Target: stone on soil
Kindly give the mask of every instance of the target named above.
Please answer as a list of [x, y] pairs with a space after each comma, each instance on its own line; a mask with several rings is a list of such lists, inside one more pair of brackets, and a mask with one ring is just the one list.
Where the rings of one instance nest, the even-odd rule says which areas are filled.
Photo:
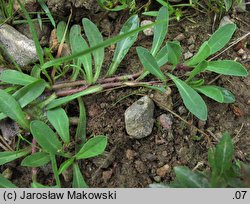
[[147, 96], [145, 96], [140, 99], [131, 105], [125, 112], [125, 124], [127, 133], [132, 137], [130, 138], [140, 139], [146, 137], [150, 135], [152, 131], [154, 123], [153, 112], [154, 114], [154, 106], [155, 108], [153, 101]]
[[35, 44], [34, 41], [28, 38], [24, 35], [22, 34], [12, 27], [6, 24], [4, 24], [0, 26], [0, 41], [8, 52], [20, 66], [24, 66], [30, 63], [37, 61], [38, 59], [36, 52]]

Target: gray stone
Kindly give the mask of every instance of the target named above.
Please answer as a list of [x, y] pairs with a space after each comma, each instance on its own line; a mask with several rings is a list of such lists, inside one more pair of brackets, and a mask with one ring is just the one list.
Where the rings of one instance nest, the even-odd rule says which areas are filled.
[[188, 50], [185, 54], [184, 52], [184, 59], [186, 60], [192, 57], [193, 55], [194, 54], [189, 51]]
[[172, 128], [173, 120], [173, 116], [170, 114], [162, 114], [161, 116], [160, 114], [159, 120], [161, 127], [166, 130], [171, 130]]
[[[144, 29], [143, 32], [146, 36], [153, 36], [154, 32], [154, 31], [153, 27], [149, 27], [151, 28]], [[139, 25], [143, 26], [154, 23], [150, 20], [144, 20], [140, 22], [142, 23]]]
[[20, 66], [24, 66], [32, 62], [38, 61], [38, 57], [37, 57], [35, 45], [33, 40], [29, 39], [24, 35], [22, 34], [12, 27], [6, 24], [4, 24], [0, 26], [0, 41], [8, 52]]
[[0, 128], [2, 135], [4, 138], [8, 143], [9, 144], [11, 144], [14, 138], [17, 134], [19, 130], [19, 125], [18, 127], [17, 123], [12, 120], [7, 118], [8, 119], [1, 120], [0, 123]]
[[229, 16], [224, 16], [221, 20], [219, 26], [220, 27], [221, 27], [227, 24], [233, 23], [233, 22], [230, 18]]
[[140, 99], [131, 105], [125, 112], [125, 120], [126, 130], [129, 135], [133, 138], [138, 139], [146, 137], [150, 135], [151, 134], [154, 123], [153, 115], [154, 111], [154, 106], [155, 108], [153, 101], [147, 96], [145, 96]]

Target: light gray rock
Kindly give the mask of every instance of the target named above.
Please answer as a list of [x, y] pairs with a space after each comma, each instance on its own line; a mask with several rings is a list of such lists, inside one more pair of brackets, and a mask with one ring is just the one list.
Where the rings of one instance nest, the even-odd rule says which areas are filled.
[[189, 51], [188, 50], [185, 54], [184, 52], [184, 59], [186, 60], [192, 57], [193, 55], [194, 54]]
[[[153, 36], [154, 32], [154, 31], [153, 27], [149, 27], [151, 28], [148, 28], [144, 30], [143, 29], [143, 33], [147, 36]], [[144, 20], [142, 21], [141, 22], [141, 26], [143, 26], [153, 23], [152, 21], [148, 20]]]
[[227, 24], [234, 23], [230, 18], [229, 16], [224, 16], [221, 20], [219, 26], [220, 27], [221, 27]]
[[0, 41], [8, 52], [20, 66], [24, 66], [32, 62], [34, 62], [38, 60], [38, 58], [36, 52], [34, 41], [28, 38], [24, 35], [22, 34], [12, 27], [6, 24], [4, 24], [0, 26]]
[[145, 96], [140, 99], [131, 105], [125, 112], [125, 120], [126, 130], [129, 135], [133, 138], [138, 139], [146, 137], [150, 135], [151, 134], [154, 123], [153, 115], [154, 111], [154, 106], [155, 108], [153, 101], [147, 96]]

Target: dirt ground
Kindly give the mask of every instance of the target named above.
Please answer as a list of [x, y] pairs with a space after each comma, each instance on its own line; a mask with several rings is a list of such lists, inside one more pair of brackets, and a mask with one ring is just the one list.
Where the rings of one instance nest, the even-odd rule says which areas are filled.
[[[173, 167], [180, 165], [185, 165], [192, 169], [196, 167], [200, 170], [205, 170], [208, 168], [207, 157], [208, 147], [206, 138], [194, 129], [175, 117], [172, 129], [170, 131], [166, 131], [161, 128], [157, 119], [160, 115], [167, 112], [157, 106], [154, 113], [155, 123], [152, 134], [146, 138], [138, 140], [130, 139], [125, 130], [124, 117], [124, 112], [129, 106], [143, 95], [151, 93], [138, 89], [132, 88], [124, 88], [89, 96], [84, 99], [88, 114], [87, 136], [100, 134], [108, 136], [108, 146], [104, 155], [91, 159], [82, 161], [81, 168], [86, 180], [90, 187], [146, 187], [150, 184], [156, 182], [168, 182], [174, 179]], [[217, 140], [226, 130], [230, 133], [234, 140], [235, 144], [235, 158], [250, 163], [250, 76], [245, 78], [237, 77], [229, 77], [221, 76], [212, 84], [223, 86], [235, 94], [236, 102], [230, 105], [216, 103], [204, 97], [209, 109], [208, 119], [205, 123], [192, 116], [185, 110], [176, 90], [172, 89], [173, 111], [179, 114], [181, 106], [182, 110], [181, 117], [190, 122], [208, 134], [213, 144], [217, 144]], [[204, 40], [207, 40], [212, 32], [214, 24], [215, 29], [218, 27], [219, 21], [214, 22], [214, 14], [206, 14], [191, 9], [186, 11], [183, 19], [179, 23], [175, 20], [170, 21], [169, 32], [165, 41], [172, 40], [182, 32], [185, 37], [181, 41], [184, 53], [188, 51], [188, 40], [192, 36], [195, 40], [195, 46], [194, 50], [197, 50]], [[144, 35], [140, 32], [139, 39], [133, 47], [122, 63], [117, 74], [129, 73], [133, 73], [142, 69], [135, 51], [135, 47], [139, 45], [147, 47], [151, 45], [152, 38]], [[105, 15], [99, 25], [103, 30], [106, 37], [116, 35], [128, 16], [128, 12], [124, 11], [117, 14]], [[250, 31], [249, 18], [250, 20], [250, 12], [230, 14], [237, 25], [238, 29], [232, 40], [232, 42]], [[12, 181], [21, 187], [29, 187], [30, 179], [26, 174], [30, 174], [30, 170], [19, 166], [16, 162], [7, 165], [14, 171]], [[237, 44], [216, 58], [219, 59], [236, 59], [240, 62], [250, 71], [250, 62], [241, 58], [238, 54], [236, 48]], [[49, 165], [45, 168], [41, 169], [38, 175], [38, 181], [44, 184], [51, 184], [53, 180], [52, 174]], [[72, 116], [77, 115], [76, 103], [73, 102], [67, 109]], [[219, 75], [207, 73], [203, 77], [208, 83]], [[250, 36], [243, 40], [247, 46], [244, 50], [250, 55]], [[108, 48], [106, 53], [110, 53], [110, 59], [106, 59], [104, 67], [108, 67], [112, 54], [112, 48]], [[94, 22], [98, 22], [98, 14], [94, 14], [90, 17]], [[63, 187], [69, 187], [70, 182], [64, 180]], [[165, 173], [161, 171], [163, 166], [165, 167]], [[197, 136], [201, 139], [198, 140], [193, 136]], [[142, 18], [149, 19], [147, 16]], [[105, 27], [104, 24], [110, 27]]]

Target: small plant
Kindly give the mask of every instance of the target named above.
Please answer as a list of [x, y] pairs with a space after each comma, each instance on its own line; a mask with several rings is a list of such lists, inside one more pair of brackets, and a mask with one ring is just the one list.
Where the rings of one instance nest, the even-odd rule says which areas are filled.
[[187, 188], [222, 188], [229, 187], [233, 188], [235, 187], [239, 188], [250, 187], [250, 166], [238, 161], [234, 161], [233, 156], [234, 153], [232, 140], [229, 134], [225, 133], [222, 137], [220, 141], [215, 148], [211, 148], [208, 153], [208, 162], [210, 166], [210, 170], [205, 172], [195, 171], [190, 170], [189, 168], [184, 166], [180, 166], [174, 167], [174, 171], [176, 175], [176, 179], [169, 184], [152, 184], [151, 187], [164, 187]]

